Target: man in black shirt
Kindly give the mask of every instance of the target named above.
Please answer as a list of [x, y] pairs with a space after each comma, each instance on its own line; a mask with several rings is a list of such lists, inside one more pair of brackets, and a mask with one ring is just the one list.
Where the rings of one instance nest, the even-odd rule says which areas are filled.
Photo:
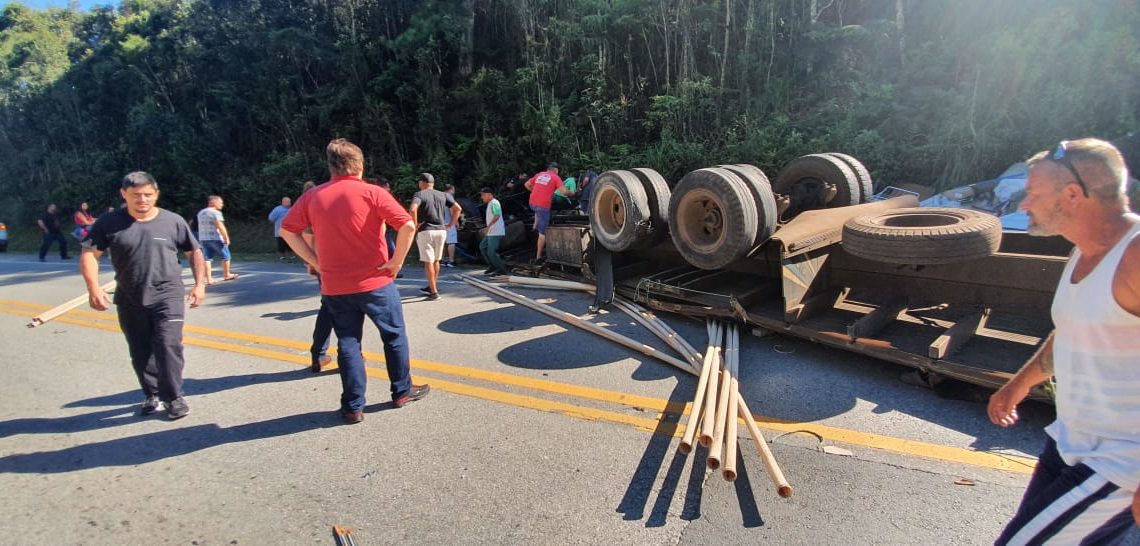
[[[439, 299], [437, 284], [447, 236], [447, 231], [457, 224], [463, 209], [450, 194], [434, 189], [434, 177], [429, 173], [422, 173], [418, 180], [420, 191], [414, 195], [409, 211], [417, 227], [416, 244], [419, 250], [420, 259], [424, 264], [428, 285], [421, 289], [429, 301]], [[451, 213], [451, 222], [445, 221], [445, 213], [449, 208]]]
[[[183, 417], [191, 411], [182, 394], [183, 349], [182, 336], [186, 301], [192, 308], [200, 306], [205, 297], [205, 264], [200, 247], [183, 217], [155, 206], [159, 193], [157, 183], [151, 175], [140, 171], [125, 175], [120, 192], [127, 204], [125, 208], [104, 215], [97, 220], [81, 243], [80, 270], [87, 287], [90, 306], [99, 311], [107, 310], [111, 302], [98, 281], [99, 257], [109, 249], [117, 283], [114, 296], [120, 327], [127, 341], [132, 363], [145, 397], [139, 415], [154, 414], [162, 401], [171, 420]], [[185, 298], [178, 255], [180, 251], [186, 254], [193, 266], [195, 285]]]
[[46, 255], [53, 243], [58, 241], [60, 248], [60, 256], [63, 261], [71, 258], [68, 256], [66, 240], [60, 230], [60, 220], [58, 215], [59, 211], [58, 207], [53, 203], [48, 206], [47, 211], [37, 222], [38, 226], [43, 234], [43, 238], [39, 253], [39, 259], [41, 262], [45, 261]]

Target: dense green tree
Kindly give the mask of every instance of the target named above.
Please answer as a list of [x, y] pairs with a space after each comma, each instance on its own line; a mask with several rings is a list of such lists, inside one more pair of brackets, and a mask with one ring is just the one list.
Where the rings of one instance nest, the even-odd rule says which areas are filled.
[[799, 154], [839, 150], [862, 158], [880, 183], [911, 181], [946, 187], [992, 176], [1011, 163], [1062, 138], [1095, 135], [1112, 138], [1137, 129], [1140, 103], [1140, 7], [1135, 0], [964, 0], [953, 2], [889, 0], [126, 0], [115, 8], [34, 10], [11, 2], [0, 20], [0, 219], [26, 221], [48, 201], [113, 204], [115, 181], [130, 169], [149, 169], [163, 182], [164, 204], [185, 214], [199, 208], [207, 193], [224, 194], [231, 214], [261, 216], [281, 195], [296, 194], [303, 180], [323, 178], [322, 149], [330, 138], [344, 135], [365, 147], [370, 173], [396, 177], [398, 189], [411, 189], [413, 173], [428, 169], [465, 192], [555, 159], [569, 170], [650, 166], [674, 181], [690, 169], [726, 162], [753, 162], [772, 174]]

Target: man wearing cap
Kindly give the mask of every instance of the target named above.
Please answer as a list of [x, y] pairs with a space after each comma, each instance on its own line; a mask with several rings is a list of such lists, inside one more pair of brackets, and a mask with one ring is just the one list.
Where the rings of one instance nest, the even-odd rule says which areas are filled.
[[[150, 174], [141, 171], [128, 174], [122, 179], [120, 193], [126, 204], [125, 208], [103, 214], [94, 224], [81, 242], [80, 270], [88, 291], [90, 308], [106, 311], [112, 302], [99, 284], [99, 258], [109, 250], [117, 284], [113, 302], [117, 308], [119, 325], [127, 341], [131, 360], [145, 398], [138, 414], [145, 416], [157, 413], [161, 401], [166, 408], [168, 418], [172, 420], [186, 416], [191, 411], [182, 393], [184, 360], [182, 336], [186, 301], [195, 309], [205, 300], [206, 270], [202, 252], [183, 217], [155, 206], [159, 195], [157, 182]], [[183, 252], [191, 262], [196, 285], [184, 294], [178, 252]]]
[[492, 188], [484, 187], [481, 191], [481, 198], [486, 205], [484, 237], [479, 246], [480, 253], [488, 267], [485, 273], [492, 275], [505, 275], [509, 274], [498, 253], [498, 248], [506, 232], [500, 203], [494, 196]]
[[[413, 197], [409, 210], [413, 221], [417, 226], [416, 244], [419, 250], [420, 259], [423, 263], [428, 284], [420, 290], [432, 301], [439, 299], [437, 283], [446, 244], [448, 230], [456, 225], [460, 217], [462, 209], [450, 194], [434, 189], [434, 176], [429, 173], [421, 173], [418, 179], [419, 190]], [[449, 209], [451, 214], [449, 222], [446, 213]]]
[[550, 221], [551, 208], [553, 196], [556, 191], [563, 196], [568, 194], [558, 173], [559, 167], [556, 162], [551, 162], [546, 170], [537, 174], [525, 183], [526, 190], [531, 191], [529, 203], [535, 214], [534, 230], [538, 235], [535, 264], [541, 264], [543, 260], [543, 253], [545, 242], [545, 233]]

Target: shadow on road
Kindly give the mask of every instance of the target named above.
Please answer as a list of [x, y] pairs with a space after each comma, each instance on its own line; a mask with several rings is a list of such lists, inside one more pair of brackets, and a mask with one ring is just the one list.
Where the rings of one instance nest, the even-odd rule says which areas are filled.
[[159, 432], [74, 446], [59, 450], [10, 455], [0, 458], [0, 473], [63, 473], [102, 467], [131, 466], [153, 462], [227, 444], [284, 436], [341, 425], [341, 420], [335, 413], [323, 411], [300, 414], [225, 428], [212, 424], [207, 424], [175, 428]]
[[298, 312], [275, 312], [262, 314], [260, 318], [271, 318], [280, 321], [292, 321], [315, 316], [319, 313], [319, 309], [313, 309], [313, 310]]
[[0, 422], [0, 439], [20, 434], [47, 434], [74, 433], [125, 425], [138, 422], [139, 418], [134, 415], [138, 408], [134, 407], [122, 407], [79, 415], [64, 417], [23, 418]]
[[[210, 378], [184, 378], [183, 389], [187, 396], [210, 394], [250, 385], [291, 381], [312, 377], [313, 375], [307, 367], [303, 368], [270, 373], [258, 373]], [[141, 403], [143, 397], [138, 389], [80, 400], [65, 404], [63, 408], [119, 406], [124, 406]]]
[[[63, 408], [119, 406], [112, 409], [64, 417], [43, 417], [14, 419], [0, 422], [0, 438], [21, 434], [39, 434], [76, 433], [137, 423], [141, 418], [135, 415], [142, 400], [141, 394], [137, 389], [124, 392], [76, 401], [66, 404]], [[312, 377], [311, 372], [306, 368], [299, 371], [291, 370], [286, 372], [262, 373], [203, 379], [187, 378], [184, 382], [184, 391], [189, 396], [214, 393], [238, 388], [249, 385], [290, 381]]]
[[[645, 512], [655, 483], [665, 459], [672, 447], [679, 420], [683, 417], [682, 413], [670, 411], [663, 414], [647, 445], [637, 468], [616, 511], [624, 515], [623, 520], [632, 521], [646, 518], [646, 527], [660, 527], [666, 524], [674, 497], [682, 482], [687, 459], [691, 457], [690, 468], [680, 515], [681, 519], [691, 521], [700, 517], [708, 451], [698, 444], [688, 456], [675, 449], [655, 500], [647, 516]], [[738, 478], [735, 485], [744, 527], [750, 528], [762, 526], [764, 522], [760, 514], [742, 456], [738, 456]], [[670, 403], [678, 407], [686, 403], [688, 399], [690, 386], [679, 383], [670, 396]]]

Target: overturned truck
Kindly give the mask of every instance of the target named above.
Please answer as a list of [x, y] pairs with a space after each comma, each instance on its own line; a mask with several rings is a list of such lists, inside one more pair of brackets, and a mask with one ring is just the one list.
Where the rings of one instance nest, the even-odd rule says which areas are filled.
[[[999, 388], [1035, 352], [1053, 328], [1048, 307], [1071, 247], [1064, 239], [1032, 237], [1020, 232], [1002, 232], [998, 218], [974, 211], [918, 208], [915, 196], [873, 195], [871, 175], [857, 159], [843, 154], [812, 154], [787, 164], [773, 181], [752, 165], [725, 165], [695, 170], [672, 185], [653, 169], [610, 170], [599, 177], [591, 195], [589, 221], [550, 226], [547, 235], [547, 274], [589, 280], [598, 286], [597, 306], [605, 306], [617, 294], [654, 309], [696, 317], [730, 318], [752, 327], [797, 337], [915, 368], [933, 385], [945, 377], [989, 388]], [[1045, 386], [1030, 395], [1043, 401], [1053, 398]]]

